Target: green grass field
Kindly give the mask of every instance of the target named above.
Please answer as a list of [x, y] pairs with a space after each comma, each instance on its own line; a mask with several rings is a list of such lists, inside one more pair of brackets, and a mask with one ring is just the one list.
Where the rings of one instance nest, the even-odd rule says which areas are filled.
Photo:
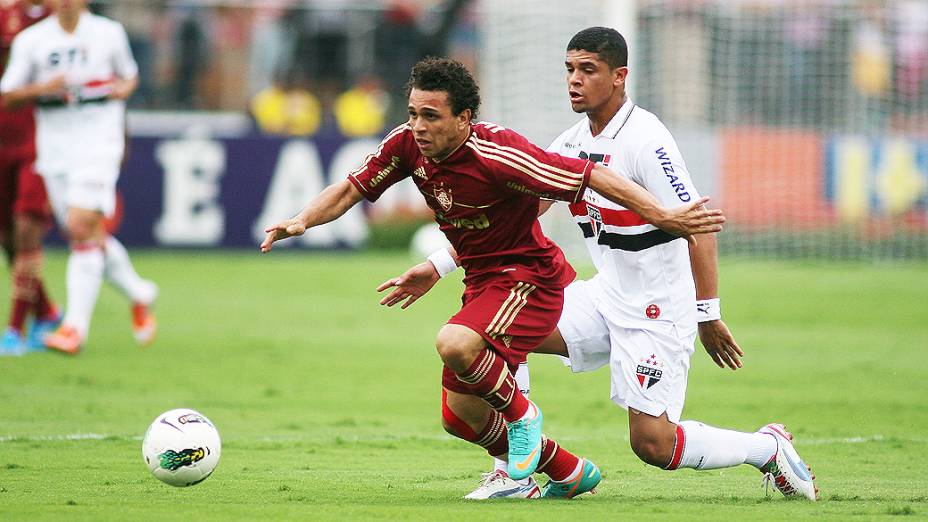
[[[549, 355], [531, 357], [533, 398], [544, 408], [547, 434], [598, 463], [606, 475], [597, 495], [568, 501], [503, 501], [476, 504], [461, 500], [491, 463], [479, 449], [445, 435], [440, 426], [440, 361], [432, 345], [435, 332], [457, 308], [460, 280], [451, 278], [407, 311], [379, 307], [374, 287], [410, 263], [405, 254], [325, 255], [276, 251], [262, 258], [258, 253], [143, 252], [133, 256], [140, 271], [161, 284], [159, 339], [143, 352], [132, 341], [126, 302], [109, 288], [101, 294], [88, 347], [77, 358], [48, 353], [0, 359], [0, 520], [350, 520], [354, 519], [427, 520], [634, 520], [879, 520], [928, 518], [928, 485], [923, 460], [928, 451], [928, 265], [873, 265], [723, 260], [721, 266], [725, 319], [747, 353], [742, 371], [718, 370], [699, 347], [693, 362], [684, 417], [748, 431], [772, 421], [784, 421], [797, 436], [797, 448], [816, 473], [822, 502], [787, 501], [774, 491], [766, 498], [759, 473], [746, 466], [728, 470], [666, 472], [643, 465], [629, 449], [626, 414], [609, 401], [608, 370], [575, 376]], [[141, 436], [155, 415], [177, 406], [199, 409], [216, 423], [223, 437], [222, 461], [212, 477], [194, 488], [174, 489], [151, 478], [140, 457]], [[46, 272], [55, 296], [63, 301], [64, 253], [52, 252]], [[9, 282], [0, 282], [0, 314], [7, 315]]]

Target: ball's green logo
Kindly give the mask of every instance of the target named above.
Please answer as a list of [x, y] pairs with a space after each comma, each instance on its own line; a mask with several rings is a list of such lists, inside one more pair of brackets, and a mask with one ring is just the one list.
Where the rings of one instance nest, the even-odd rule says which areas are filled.
[[182, 467], [191, 465], [205, 458], [207, 451], [203, 448], [188, 448], [177, 452], [169, 449], [158, 455], [160, 462], [160, 467], [173, 472]]

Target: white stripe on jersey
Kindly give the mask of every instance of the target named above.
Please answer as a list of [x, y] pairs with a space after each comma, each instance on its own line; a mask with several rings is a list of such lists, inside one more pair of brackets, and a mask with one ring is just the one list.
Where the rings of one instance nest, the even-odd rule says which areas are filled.
[[540, 173], [550, 177], [557, 181], [570, 185], [575, 184], [578, 189], [582, 184], [584, 178], [583, 173], [578, 173], [562, 169], [546, 164], [540, 162], [536, 159], [523, 151], [512, 147], [503, 146], [496, 143], [478, 138], [475, 134], [471, 136], [477, 146], [491, 153], [495, 152], [499, 154], [504, 154], [511, 157], [516, 160], [522, 160], [530, 168], [534, 167], [540, 169]]
[[393, 129], [388, 135], [383, 138], [375, 152], [367, 155], [359, 168], [349, 173], [350, 176], [359, 176], [363, 170], [364, 171], [368, 164], [375, 156], [379, 156], [383, 149], [386, 142], [387, 142], [399, 133], [409, 128], [409, 123], [404, 123]]

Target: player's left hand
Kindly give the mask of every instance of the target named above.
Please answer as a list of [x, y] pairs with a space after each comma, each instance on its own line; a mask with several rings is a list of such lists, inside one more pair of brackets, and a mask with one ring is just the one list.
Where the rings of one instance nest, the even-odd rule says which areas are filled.
[[395, 289], [381, 300], [380, 304], [390, 307], [405, 300], [401, 305], [401, 309], [406, 309], [431, 289], [436, 284], [440, 277], [433, 264], [429, 261], [425, 261], [414, 266], [398, 277], [389, 279], [376, 288], [379, 293], [390, 288]]
[[698, 324], [699, 338], [705, 349], [716, 365], [722, 368], [728, 367], [735, 371], [743, 366], [740, 358], [745, 354], [738, 345], [726, 324], [721, 320], [701, 322]]
[[265, 253], [270, 251], [274, 242], [290, 237], [302, 235], [306, 229], [305, 225], [297, 219], [293, 218], [265, 228], [266, 236], [260, 247], [261, 252]]
[[135, 85], [132, 81], [122, 80], [116, 80], [109, 95], [109, 99], [122, 100], [127, 100], [135, 90]]

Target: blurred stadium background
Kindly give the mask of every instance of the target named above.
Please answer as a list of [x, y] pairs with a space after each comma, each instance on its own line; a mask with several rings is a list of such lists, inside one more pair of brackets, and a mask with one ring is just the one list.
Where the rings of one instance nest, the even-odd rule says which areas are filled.
[[[664, 120], [676, 137], [698, 185], [731, 219], [720, 245], [725, 255], [871, 259], [928, 259], [928, 2], [917, 0], [868, 1], [862, 0], [571, 0], [344, 0], [94, 1], [92, 8], [125, 24], [141, 71], [142, 85], [130, 104], [131, 151], [120, 186], [127, 204], [120, 237], [133, 246], [182, 247], [254, 247], [264, 225], [296, 211], [329, 181], [343, 177], [405, 114], [402, 90], [410, 65], [427, 54], [446, 54], [469, 64], [481, 82], [484, 101], [481, 118], [512, 127], [544, 146], [578, 118], [566, 102], [561, 65], [567, 40], [575, 31], [590, 25], [613, 25], [629, 38], [632, 98]], [[413, 230], [430, 219], [412, 184], [390, 191], [382, 202], [292, 243], [315, 248], [405, 247]], [[581, 244], [568, 219], [547, 219], [548, 231], [572, 252]]]

